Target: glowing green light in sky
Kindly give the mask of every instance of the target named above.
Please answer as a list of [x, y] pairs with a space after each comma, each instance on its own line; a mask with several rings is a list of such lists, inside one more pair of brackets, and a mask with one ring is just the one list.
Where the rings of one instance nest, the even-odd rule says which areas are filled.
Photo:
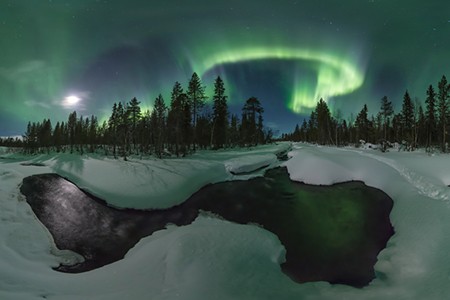
[[[295, 81], [289, 105], [290, 109], [297, 113], [303, 113], [308, 109], [315, 107], [318, 100], [322, 97], [325, 101], [332, 97], [348, 94], [359, 88], [364, 83], [364, 68], [360, 66], [356, 58], [340, 55], [334, 55], [327, 53], [306, 49], [289, 48], [279, 47], [246, 47], [242, 48], [228, 49], [222, 52], [216, 52], [203, 58], [202, 63], [196, 66], [199, 74], [203, 75], [215, 67], [220, 65], [250, 61], [269, 59], [292, 60], [302, 60], [314, 63], [317, 73], [317, 80], [314, 87], [300, 80]], [[299, 74], [293, 74], [294, 78]]]

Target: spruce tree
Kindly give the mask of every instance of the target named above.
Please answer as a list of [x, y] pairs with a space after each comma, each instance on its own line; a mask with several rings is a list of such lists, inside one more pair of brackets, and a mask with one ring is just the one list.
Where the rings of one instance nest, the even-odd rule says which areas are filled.
[[76, 141], [75, 131], [77, 122], [77, 117], [76, 110], [69, 115], [67, 124], [69, 137], [70, 149], [70, 153], [73, 153], [73, 148]]
[[64, 152], [65, 152], [66, 148], [66, 146], [69, 142], [68, 140], [69, 136], [67, 124], [65, 122], [61, 122], [60, 127], [61, 135], [60, 133], [61, 139], [61, 146], [62, 144], [61, 151]]
[[302, 126], [301, 124], [301, 129], [299, 130], [300, 136], [297, 137], [297, 140], [300, 141], [306, 142], [307, 141], [308, 125], [306, 119], [303, 119]]
[[357, 130], [357, 140], [361, 139], [365, 141], [368, 141], [369, 137], [369, 126], [368, 113], [368, 109], [366, 104], [365, 103], [362, 109], [359, 113], [356, 119], [355, 123]]
[[95, 145], [97, 144], [98, 138], [98, 124], [97, 117], [93, 115], [92, 114], [90, 121], [90, 125], [88, 131], [88, 138], [89, 150], [92, 154], [95, 150]]
[[118, 138], [120, 147], [121, 155], [126, 162], [127, 159], [128, 151], [130, 148], [130, 121], [128, 113], [128, 103], [123, 104], [120, 101], [117, 107], [118, 127]]
[[129, 131], [131, 139], [131, 142], [133, 146], [133, 150], [136, 151], [136, 147], [138, 136], [138, 132], [137, 128], [141, 117], [141, 113], [140, 102], [134, 97], [128, 104], [126, 108], [127, 112], [127, 116], [128, 118], [127, 122], [129, 125]]
[[436, 121], [436, 94], [432, 85], [429, 85], [427, 92], [426, 105], [425, 119], [426, 121], [426, 137], [427, 135], [426, 146], [428, 150], [435, 141], [436, 127], [437, 126]]
[[84, 119], [82, 115], [81, 115], [76, 124], [75, 131], [75, 143], [77, 146], [77, 151], [82, 155], [84, 154], [83, 149], [84, 134], [83, 130], [84, 124]]
[[256, 138], [257, 144], [264, 144], [265, 136], [264, 131], [263, 118], [262, 114], [259, 114], [258, 117], [257, 129], [256, 136], [257, 134]]
[[192, 127], [191, 123], [192, 119], [191, 110], [191, 103], [188, 98], [187, 94], [184, 93], [180, 95], [180, 101], [182, 110], [181, 113], [181, 126], [182, 148], [181, 148], [183, 156], [185, 156], [188, 152], [190, 150], [190, 146], [193, 140], [192, 139]]
[[233, 114], [232, 113], [231, 117], [228, 135], [228, 145], [232, 146], [232, 147], [238, 144], [239, 142], [239, 121], [237, 115]]
[[151, 125], [152, 121], [152, 116], [155, 109], [153, 109], [151, 113], [148, 109], [143, 112], [141, 119], [139, 123], [139, 133], [141, 145], [140, 146], [141, 152], [147, 154], [151, 153], [152, 140], [153, 134], [153, 126]]
[[420, 145], [426, 145], [427, 141], [426, 119], [424, 111], [422, 105], [418, 105], [418, 116], [416, 124], [417, 131], [416, 133], [417, 143]]
[[194, 72], [189, 82], [188, 87], [187, 94], [190, 105], [192, 109], [193, 137], [193, 150], [196, 151], [196, 144], [198, 143], [197, 132], [197, 121], [199, 114], [200, 109], [204, 107], [205, 101], [207, 98], [205, 94], [205, 87], [203, 87], [200, 79], [198, 75]]
[[326, 103], [323, 99], [320, 99], [316, 106], [315, 113], [316, 111], [317, 121], [317, 127], [318, 143], [323, 145], [324, 144], [328, 144], [332, 142], [331, 139], [331, 114], [328, 107]]
[[394, 115], [392, 122], [392, 128], [393, 132], [394, 140], [398, 142], [401, 142], [403, 137], [403, 122], [402, 120], [403, 118], [401, 113], [398, 113]]
[[117, 152], [116, 150], [118, 142], [119, 124], [120, 120], [119, 119], [118, 107], [117, 103], [114, 103], [113, 106], [111, 115], [108, 122], [109, 132], [109, 136], [110, 136], [113, 147], [113, 154], [114, 158], [117, 158]]
[[406, 91], [404, 95], [401, 114], [402, 116], [402, 126], [404, 129], [403, 135], [403, 139], [404, 139], [412, 145], [414, 144], [414, 128], [415, 124], [414, 119], [414, 105], [409, 95], [408, 91]]
[[302, 131], [299, 126], [297, 123], [294, 129], [294, 131], [292, 135], [292, 140], [295, 142], [299, 142], [301, 139], [301, 135]]
[[341, 140], [343, 145], [346, 145], [350, 140], [350, 136], [349, 129], [347, 125], [347, 121], [345, 119], [342, 121], [341, 130]]
[[211, 142], [212, 146], [216, 149], [223, 148], [226, 142], [226, 135], [228, 124], [228, 114], [227, 97], [225, 94], [225, 89], [224, 84], [222, 79], [218, 76], [215, 81], [214, 85], [213, 108], [213, 125], [211, 138]]
[[311, 112], [310, 117], [308, 123], [308, 133], [309, 131], [308, 138], [308, 142], [317, 142], [317, 127], [318, 129], [317, 122], [317, 113], [315, 110]]
[[[260, 136], [262, 132], [263, 126], [262, 121], [262, 115], [264, 111], [263, 107], [261, 105], [260, 101], [255, 97], [250, 97], [243, 106], [242, 110], [243, 118], [245, 114], [246, 124], [246, 128], [245, 132], [246, 136], [244, 136], [245, 143], [249, 145], [256, 145], [261, 141]], [[261, 120], [261, 124], [259, 124], [259, 120]]]
[[25, 153], [31, 153], [32, 146], [33, 142], [32, 129], [32, 127], [30, 120], [27, 125], [27, 129], [24, 135], [23, 134], [23, 139], [25, 147]]
[[168, 125], [167, 123], [168, 131], [168, 137], [170, 146], [174, 147], [176, 155], [179, 156], [180, 152], [182, 128], [181, 129], [183, 117], [183, 106], [182, 99], [181, 95], [183, 94], [183, 89], [179, 82], [175, 82], [171, 94], [171, 99], [170, 108], [168, 114]]
[[393, 102], [389, 101], [387, 96], [383, 96], [381, 100], [381, 113], [383, 121], [383, 125], [384, 139], [387, 140], [388, 138], [388, 127], [390, 122], [390, 118], [394, 113], [392, 103]]
[[61, 152], [62, 140], [62, 131], [60, 122], [57, 122], [54, 129], [53, 134], [53, 143], [57, 152]]
[[155, 134], [155, 152], [157, 156], [161, 158], [164, 148], [165, 121], [166, 117], [166, 109], [167, 109], [161, 94], [156, 98], [153, 111], [155, 120], [154, 124], [155, 128], [153, 129]]
[[449, 86], [446, 78], [447, 77], [443, 76], [438, 84], [438, 107], [439, 125], [441, 136], [441, 147], [443, 152], [446, 152], [446, 138], [447, 134], [448, 114], [448, 101], [449, 93], [448, 95]]
[[50, 153], [50, 149], [52, 145], [52, 127], [50, 119], [44, 119], [42, 124], [40, 136], [41, 141], [41, 145], [46, 149], [48, 155]]
[[204, 113], [198, 117], [197, 124], [197, 136], [200, 148], [205, 149], [211, 145], [212, 120], [212, 116], [208, 113]]

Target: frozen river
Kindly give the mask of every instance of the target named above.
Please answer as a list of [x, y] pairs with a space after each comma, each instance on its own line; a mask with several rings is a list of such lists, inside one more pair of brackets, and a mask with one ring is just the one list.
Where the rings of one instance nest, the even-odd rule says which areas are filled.
[[164, 228], [169, 224], [184, 225], [191, 224], [201, 212], [211, 213], [221, 218], [240, 224], [256, 224], [275, 234], [286, 249], [286, 260], [280, 267], [292, 279], [297, 282], [324, 281], [339, 283], [360, 287], [368, 284], [375, 276], [373, 267], [378, 255], [394, 232], [389, 217], [393, 203], [386, 193], [357, 181], [325, 186], [308, 185], [291, 181], [285, 168], [276, 168], [266, 172], [265, 176], [243, 181], [229, 181], [206, 186], [181, 204], [168, 209], [146, 210], [117, 209], [107, 206], [105, 202], [78, 189], [74, 184], [55, 174], [44, 174], [25, 177], [21, 191], [39, 219], [50, 231], [58, 248], [74, 250], [85, 258], [85, 262], [72, 266], [59, 266], [56, 270], [77, 273], [94, 269], [121, 259], [140, 239]]

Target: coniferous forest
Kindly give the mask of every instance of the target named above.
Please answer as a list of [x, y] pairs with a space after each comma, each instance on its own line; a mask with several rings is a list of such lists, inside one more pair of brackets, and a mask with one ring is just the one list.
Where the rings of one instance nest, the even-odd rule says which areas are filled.
[[78, 115], [76, 111], [69, 114], [67, 121], [58, 122], [53, 126], [51, 119], [45, 119], [41, 122], [29, 122], [22, 140], [4, 139], [1, 144], [9, 146], [20, 146], [28, 154], [57, 152], [84, 153], [102, 152], [106, 155], [125, 158], [130, 155], [154, 155], [159, 157], [175, 155], [184, 156], [198, 149], [216, 149], [239, 146], [253, 146], [272, 142], [272, 131], [264, 127], [263, 120], [263, 114], [264, 110], [259, 100], [255, 97], [248, 98], [243, 107], [241, 116], [229, 113], [225, 88], [223, 80], [218, 76], [214, 83], [214, 93], [212, 99], [212, 107], [206, 102], [207, 98], [204, 87], [198, 75], [194, 72], [185, 91], [179, 82], [175, 83], [171, 92], [170, 104], [166, 105], [161, 93], [155, 100], [152, 111], [142, 111], [138, 100], [134, 98], [125, 103], [121, 102], [114, 103], [109, 118], [100, 124], [97, 117], [93, 115], [89, 117]]
[[412, 100], [407, 90], [404, 94], [400, 112], [395, 112], [392, 103], [386, 95], [380, 99], [380, 110], [374, 115], [369, 115], [367, 105], [364, 105], [355, 118], [351, 115], [348, 120], [344, 119], [338, 110], [333, 116], [325, 101], [320, 99], [315, 108], [310, 115], [309, 120], [304, 120], [301, 125], [297, 125], [292, 133], [282, 135], [282, 140], [299, 141], [329, 145], [344, 146], [350, 144], [359, 144], [363, 142], [368, 142], [382, 145], [384, 150], [391, 143], [398, 142], [404, 150], [413, 150], [419, 147], [424, 147], [428, 150], [439, 148], [443, 153], [448, 151], [450, 116], [449, 104], [450, 98], [450, 85], [443, 75], [436, 88], [430, 84], [425, 94], [425, 108], [419, 99]]
[[[193, 72], [186, 91], [179, 82], [175, 83], [171, 91], [170, 104], [166, 104], [161, 94], [155, 99], [153, 111], [142, 111], [138, 100], [134, 98], [127, 102], [114, 103], [110, 117], [100, 124], [96, 116], [85, 117], [74, 112], [70, 113], [67, 120], [53, 125], [50, 119], [45, 119], [41, 122], [29, 122], [22, 140], [9, 138], [0, 140], [0, 145], [20, 147], [28, 154], [51, 152], [89, 153], [101, 151], [106, 155], [125, 158], [129, 155], [184, 156], [199, 149], [216, 149], [240, 146], [252, 146], [273, 141], [272, 129], [264, 127], [263, 120], [264, 109], [257, 97], [250, 97], [243, 106], [241, 115], [229, 114], [224, 83], [219, 76], [215, 81], [211, 107], [207, 102], [205, 88], [197, 74]], [[450, 121], [450, 85], [444, 75], [435, 88], [431, 83], [425, 93], [424, 106], [418, 98], [412, 99], [407, 90], [404, 94], [400, 112], [395, 112], [392, 102], [385, 96], [380, 99], [380, 108], [378, 112], [370, 115], [366, 104], [354, 118], [353, 114], [346, 120], [338, 109], [333, 114], [324, 100], [320, 99], [308, 120], [304, 119], [301, 125], [296, 125], [293, 132], [282, 134], [281, 140], [305, 142], [339, 146], [368, 142], [382, 145], [384, 150], [391, 143], [399, 143], [403, 149], [412, 150], [422, 146], [428, 150], [435, 149], [445, 152], [449, 150], [448, 146]]]

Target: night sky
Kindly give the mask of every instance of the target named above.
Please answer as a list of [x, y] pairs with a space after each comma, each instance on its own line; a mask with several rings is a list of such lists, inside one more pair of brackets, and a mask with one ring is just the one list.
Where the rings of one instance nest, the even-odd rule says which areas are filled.
[[288, 132], [308, 114], [322, 96], [334, 111], [341, 110], [345, 118], [358, 112], [364, 103], [368, 104], [370, 114], [378, 112], [381, 96], [387, 95], [399, 111], [404, 91], [408, 89], [412, 97], [424, 101], [426, 88], [431, 83], [436, 84], [444, 73], [450, 78], [450, 1], [434, 0], [379, 0], [237, 1], [175, 0], [167, 1], [145, 0], [109, 1], [105, 0], [0, 0], [0, 136], [23, 134], [28, 121], [39, 121], [49, 117], [53, 122], [65, 120], [73, 109], [86, 116], [96, 114], [101, 121], [108, 117], [113, 103], [138, 98], [143, 109], [151, 109], [155, 97], [161, 92], [168, 105], [173, 84], [177, 80], [185, 87], [194, 70], [200, 75], [210, 96], [214, 78], [219, 75], [224, 79], [231, 112], [238, 112], [247, 98], [257, 96], [265, 108], [265, 124], [281, 132]]

